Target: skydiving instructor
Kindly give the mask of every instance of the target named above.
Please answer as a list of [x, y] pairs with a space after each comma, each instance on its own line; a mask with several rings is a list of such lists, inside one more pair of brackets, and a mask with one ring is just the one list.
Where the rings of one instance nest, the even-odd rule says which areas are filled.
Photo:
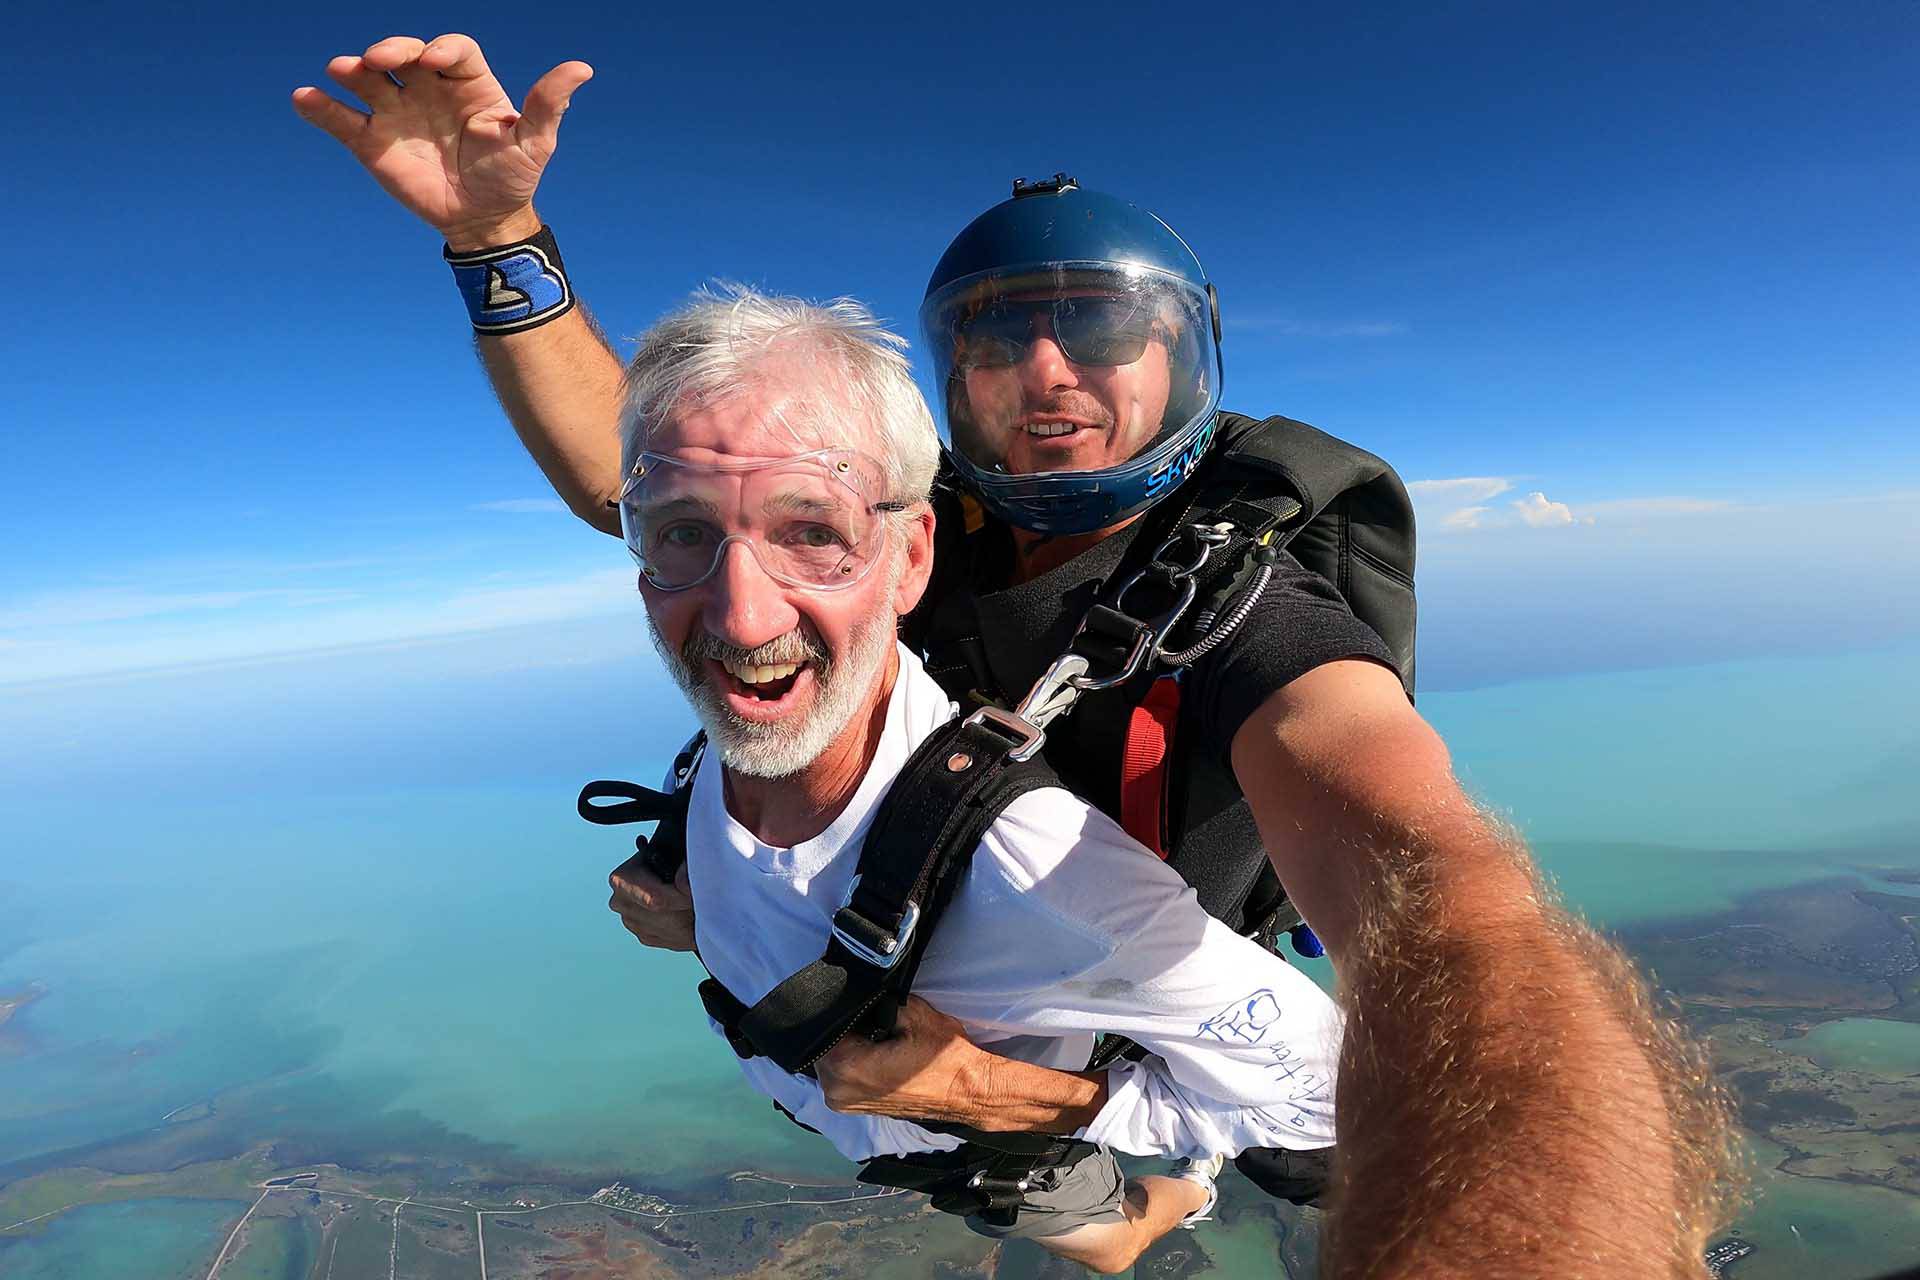
[[[1226, 916], [1182, 858], [1264, 859], [1335, 961], [1347, 1020], [1337, 1092], [1338, 1150], [1324, 1249], [1328, 1276], [1702, 1275], [1701, 1248], [1723, 1213], [1728, 1130], [1701, 1053], [1651, 1009], [1644, 984], [1615, 950], [1557, 907], [1518, 841], [1476, 809], [1453, 778], [1445, 746], [1409, 702], [1411, 659], [1358, 620], [1330, 583], [1284, 552], [1263, 554], [1264, 588], [1225, 642], [1191, 660], [1172, 721], [1179, 806], [1156, 813], [1163, 854]], [[1259, 424], [1221, 410], [1218, 303], [1190, 248], [1153, 215], [1064, 181], [1028, 187], [965, 227], [937, 267], [922, 311], [949, 463], [965, 502], [942, 512], [933, 610], [910, 636], [953, 696], [1015, 701], [1048, 671], [1114, 574], [1150, 558], [1132, 545], [1158, 514], [1202, 487]], [[617, 535], [623, 366], [572, 293], [558, 245], [531, 205], [572, 94], [593, 75], [586, 63], [565, 62], [539, 79], [517, 110], [467, 36], [426, 41], [396, 36], [328, 64], [328, 75], [372, 109], [361, 113], [311, 86], [294, 91], [295, 110], [344, 144], [393, 197], [439, 232], [474, 321], [480, 357], [523, 443], [577, 516]], [[846, 1044], [818, 1066], [828, 1100], [840, 1111], [1009, 1129], [1044, 1128], [1073, 1109], [1080, 1078], [985, 1054], [933, 1008], [910, 1001], [894, 1040]], [[1074, 790], [1121, 819], [1142, 817], [1101, 747], [1118, 733], [1093, 698], [1049, 729], [1048, 759]], [[641, 876], [615, 882], [615, 905], [630, 931], [649, 945], [690, 948], [693, 916], [684, 889]], [[1313, 431], [1277, 418], [1264, 430]]]

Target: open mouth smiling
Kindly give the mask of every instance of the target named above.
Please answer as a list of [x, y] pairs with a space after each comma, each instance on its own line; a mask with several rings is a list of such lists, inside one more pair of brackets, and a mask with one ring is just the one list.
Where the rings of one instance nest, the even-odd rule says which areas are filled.
[[1083, 419], [1060, 417], [1038, 417], [1025, 420], [1020, 426], [1029, 437], [1042, 438], [1052, 438], [1071, 435], [1083, 430], [1094, 430], [1094, 424]]
[[745, 664], [728, 659], [709, 659], [709, 668], [729, 708], [744, 719], [769, 722], [780, 719], [793, 708], [800, 688], [817, 678], [810, 663]]

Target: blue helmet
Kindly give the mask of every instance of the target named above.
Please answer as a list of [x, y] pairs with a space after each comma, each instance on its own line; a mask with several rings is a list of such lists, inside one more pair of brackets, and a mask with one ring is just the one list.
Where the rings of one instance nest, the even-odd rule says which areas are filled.
[[941, 392], [942, 441], [954, 469], [987, 509], [1014, 526], [1046, 534], [1085, 533], [1115, 524], [1168, 494], [1197, 464], [1211, 440], [1222, 380], [1216, 295], [1193, 252], [1169, 226], [1147, 211], [1058, 175], [1046, 182], [1015, 182], [1013, 196], [973, 220], [948, 247], [928, 283], [920, 319]]

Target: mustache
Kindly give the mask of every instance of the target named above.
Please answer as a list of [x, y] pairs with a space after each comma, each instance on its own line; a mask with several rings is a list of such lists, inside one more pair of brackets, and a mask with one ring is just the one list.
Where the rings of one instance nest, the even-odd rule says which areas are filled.
[[1029, 401], [1025, 407], [1028, 414], [1056, 414], [1084, 419], [1100, 428], [1112, 427], [1114, 416], [1098, 398], [1088, 393], [1072, 389], [1062, 389], [1036, 401]]
[[707, 659], [744, 665], [764, 666], [791, 663], [811, 664], [823, 668], [830, 665], [828, 655], [817, 643], [796, 629], [753, 648], [741, 648], [700, 629], [690, 634], [681, 649], [682, 659], [690, 668]]

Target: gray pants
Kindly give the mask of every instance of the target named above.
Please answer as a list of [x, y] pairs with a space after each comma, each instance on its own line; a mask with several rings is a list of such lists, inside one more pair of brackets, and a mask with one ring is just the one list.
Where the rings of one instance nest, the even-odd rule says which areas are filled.
[[868, 1184], [901, 1187], [928, 1193], [936, 1209], [961, 1216], [972, 1231], [997, 1239], [1052, 1237], [1091, 1223], [1124, 1221], [1124, 1176], [1109, 1149], [1074, 1139], [1018, 1135], [1027, 1140], [1025, 1149], [1005, 1150], [971, 1142], [955, 1151], [880, 1157], [868, 1162], [859, 1177]]
[[978, 1234], [999, 1239], [1028, 1238], [1036, 1239], [1060, 1235], [1086, 1224], [1124, 1221], [1123, 1204], [1125, 1179], [1113, 1154], [1104, 1147], [1082, 1144], [1086, 1148], [1076, 1161], [1036, 1171], [1033, 1187], [1014, 1210], [1014, 1220], [1008, 1226], [990, 1222], [975, 1214], [963, 1218], [967, 1226]]

